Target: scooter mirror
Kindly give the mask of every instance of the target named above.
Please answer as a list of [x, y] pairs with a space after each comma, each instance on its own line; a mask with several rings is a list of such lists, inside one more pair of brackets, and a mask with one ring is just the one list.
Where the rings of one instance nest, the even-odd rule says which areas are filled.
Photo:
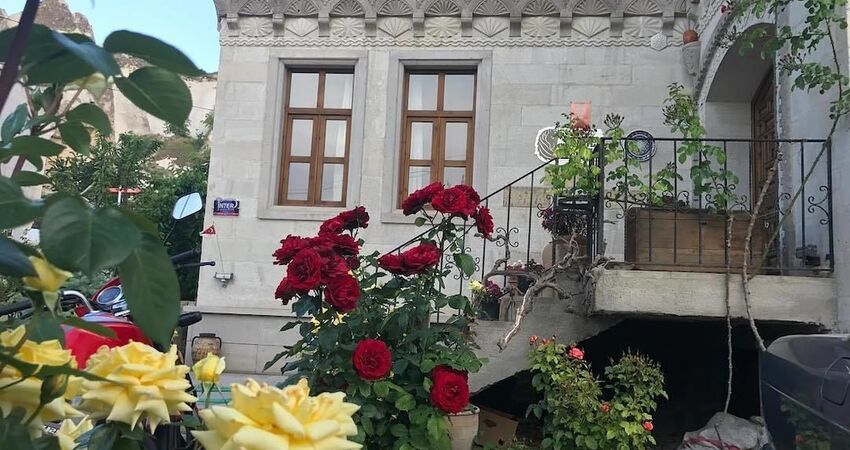
[[199, 193], [196, 192], [180, 197], [175, 203], [172, 213], [172, 219], [179, 220], [189, 216], [203, 209], [203, 202]]

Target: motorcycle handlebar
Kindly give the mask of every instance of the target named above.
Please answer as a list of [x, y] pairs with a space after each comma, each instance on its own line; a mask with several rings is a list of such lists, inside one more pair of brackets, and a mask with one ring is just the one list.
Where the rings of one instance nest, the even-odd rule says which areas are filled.
[[202, 313], [197, 311], [189, 312], [181, 314], [178, 320], [178, 327], [186, 327], [197, 323], [202, 320]]
[[173, 264], [177, 265], [185, 261], [191, 260], [200, 257], [200, 251], [196, 249], [192, 249], [172, 256], [170, 258]]
[[28, 300], [23, 300], [6, 305], [0, 306], [0, 316], [4, 316], [24, 311], [32, 307], [32, 303]]
[[207, 262], [190, 263], [186, 264], [181, 264], [174, 267], [178, 270], [183, 269], [192, 268], [206, 266], [215, 266], [217, 262], [213, 261], [205, 261]]

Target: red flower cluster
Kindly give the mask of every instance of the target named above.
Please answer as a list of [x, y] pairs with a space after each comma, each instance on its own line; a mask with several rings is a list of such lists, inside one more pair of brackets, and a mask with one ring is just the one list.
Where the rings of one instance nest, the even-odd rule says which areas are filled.
[[345, 211], [334, 217], [323, 222], [319, 230], [320, 234], [326, 233], [339, 234], [345, 231], [353, 231], [359, 228], [368, 228], [369, 215], [362, 205], [351, 210]]
[[441, 365], [434, 368], [431, 375], [433, 382], [431, 389], [430, 395], [432, 403], [439, 409], [444, 412], [451, 414], [461, 412], [469, 403], [468, 373], [456, 370], [444, 365]]
[[379, 266], [392, 273], [407, 276], [421, 273], [435, 266], [440, 260], [441, 254], [440, 250], [436, 245], [429, 243], [423, 243], [406, 251], [399, 254], [385, 254], [378, 259]]
[[409, 195], [402, 203], [402, 207], [404, 215], [411, 215], [423, 210], [426, 205], [430, 204], [435, 210], [444, 214], [461, 217], [465, 219], [472, 217], [475, 221], [479, 232], [487, 237], [493, 232], [493, 220], [489, 209], [485, 207], [479, 207], [480, 195], [470, 186], [461, 184], [446, 189], [440, 182], [435, 182]]
[[642, 426], [646, 431], [651, 432], [653, 431], [654, 427], [654, 426], [653, 422], [649, 421], [644, 421], [646, 422], [643, 422]]
[[275, 296], [286, 304], [292, 297], [325, 286], [325, 300], [340, 312], [352, 311], [360, 297], [360, 288], [356, 279], [348, 271], [359, 266], [359, 245], [353, 236], [340, 232], [368, 226], [368, 214], [361, 206], [353, 210], [344, 212], [324, 223], [318, 236], [307, 238], [291, 235], [281, 240], [281, 247], [274, 252], [275, 264], [287, 265], [286, 274], [276, 289]]
[[356, 373], [365, 380], [373, 381], [384, 378], [390, 371], [392, 363], [392, 356], [388, 347], [383, 341], [374, 339], [363, 339], [357, 345], [352, 356], [352, 360]]
[[584, 352], [580, 349], [576, 347], [570, 347], [568, 351], [568, 356], [571, 358], [578, 360], [583, 360], [584, 358]]

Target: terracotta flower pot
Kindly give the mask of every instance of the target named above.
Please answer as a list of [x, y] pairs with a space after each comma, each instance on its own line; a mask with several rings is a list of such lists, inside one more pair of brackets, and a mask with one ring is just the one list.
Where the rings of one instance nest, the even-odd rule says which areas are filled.
[[448, 415], [449, 429], [452, 446], [452, 450], [471, 450], [475, 439], [478, 433], [480, 408], [470, 404], [465, 410], [459, 413]]
[[699, 39], [698, 33], [694, 30], [690, 29], [683, 32], [682, 38], [684, 44], [689, 44], [689, 43], [698, 41]]

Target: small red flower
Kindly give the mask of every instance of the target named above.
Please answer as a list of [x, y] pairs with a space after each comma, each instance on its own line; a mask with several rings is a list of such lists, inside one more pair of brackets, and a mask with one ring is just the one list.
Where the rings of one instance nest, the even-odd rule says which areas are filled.
[[544, 338], [543, 340], [542, 338], [541, 345], [545, 345], [544, 346], [549, 344], [549, 340]]
[[296, 295], [302, 293], [292, 287], [287, 277], [284, 277], [279, 284], [275, 291], [275, 298], [282, 300], [282, 305], [287, 305], [290, 300]]
[[445, 365], [438, 365], [432, 370], [431, 375], [432, 380], [435, 380], [439, 377], [445, 374], [450, 373], [460, 375], [464, 377], [468, 382], [468, 372], [454, 369], [449, 366]]
[[441, 254], [440, 250], [436, 245], [429, 243], [422, 243], [402, 253], [402, 260], [405, 271], [409, 274], [417, 274], [425, 271], [436, 265], [440, 260]]
[[367, 228], [370, 217], [364, 206], [359, 206], [354, 209], [342, 212], [337, 217], [342, 221], [344, 230], [352, 231], [359, 228]]
[[325, 293], [325, 300], [334, 307], [337, 311], [345, 313], [354, 310], [361, 294], [359, 284], [355, 278], [347, 274], [335, 277], [329, 279]]
[[539, 340], [538, 336], [534, 335], [532, 335], [529, 339], [529, 345], [534, 345]]
[[319, 229], [319, 234], [327, 233], [334, 234], [338, 234], [344, 231], [344, 222], [339, 216], [335, 216], [335, 217], [325, 220], [322, 224]]
[[335, 254], [331, 254], [323, 258], [323, 265], [321, 271], [321, 283], [326, 284], [328, 283], [330, 279], [343, 276], [349, 276], [349, 267], [345, 259]]
[[477, 192], [474, 197], [470, 195], [471, 188], [463, 185], [459, 185], [451, 188], [445, 189], [435, 194], [431, 202], [434, 209], [445, 214], [457, 215], [465, 218], [471, 216], [476, 210], [478, 203], [475, 199], [477, 196]]
[[643, 422], [642, 426], [646, 431], [651, 432], [653, 431], [654, 427], [653, 422], [651, 421], [646, 421], [644, 422]]
[[289, 283], [293, 289], [306, 292], [317, 287], [323, 279], [323, 269], [326, 263], [317, 251], [308, 248], [300, 251], [293, 257], [287, 268], [287, 276]]
[[576, 347], [572, 346], [568, 351], [568, 356], [571, 358], [578, 360], [583, 360], [584, 358], [584, 352], [580, 349]]
[[425, 187], [414, 192], [407, 197], [402, 203], [402, 208], [404, 215], [411, 215], [421, 211], [423, 207], [431, 202], [434, 196], [445, 188], [441, 182], [435, 182]]
[[795, 443], [797, 444], [801, 444], [805, 442], [805, 439], [803, 435], [799, 434], [798, 434], [796, 435], [795, 436]]
[[489, 208], [483, 206], [478, 208], [472, 216], [475, 221], [476, 226], [479, 233], [486, 237], [488, 237], [492, 234], [494, 227], [493, 219], [491, 214]]
[[289, 235], [280, 241], [282, 246], [273, 253], [275, 260], [274, 264], [285, 265], [291, 261], [294, 255], [303, 249], [309, 247], [311, 240], [299, 236]]
[[374, 339], [363, 339], [357, 345], [352, 356], [352, 360], [356, 373], [365, 380], [373, 381], [384, 378], [390, 371], [392, 363], [392, 356], [388, 347], [383, 341]]
[[469, 388], [466, 374], [464, 373], [452, 370], [441, 370], [433, 379], [433, 384], [430, 394], [431, 400], [434, 405], [443, 412], [451, 414], [461, 412], [469, 404]]
[[377, 259], [379, 266], [388, 271], [395, 274], [404, 274], [405, 270], [402, 258], [400, 254], [386, 254]]
[[601, 412], [606, 414], [610, 412], [611, 411], [611, 407], [609, 403], [605, 402], [603, 402], [600, 406], [600, 410]]
[[315, 248], [326, 248], [333, 251], [339, 255], [344, 257], [355, 256], [359, 254], [360, 246], [353, 236], [346, 234], [338, 234], [324, 233], [326, 234], [321, 234], [317, 237], [310, 240], [310, 244]]
[[480, 203], [480, 197], [476, 190], [472, 186], [461, 184], [456, 186], [457, 188], [461, 190], [466, 194], [468, 199], [476, 204]]

